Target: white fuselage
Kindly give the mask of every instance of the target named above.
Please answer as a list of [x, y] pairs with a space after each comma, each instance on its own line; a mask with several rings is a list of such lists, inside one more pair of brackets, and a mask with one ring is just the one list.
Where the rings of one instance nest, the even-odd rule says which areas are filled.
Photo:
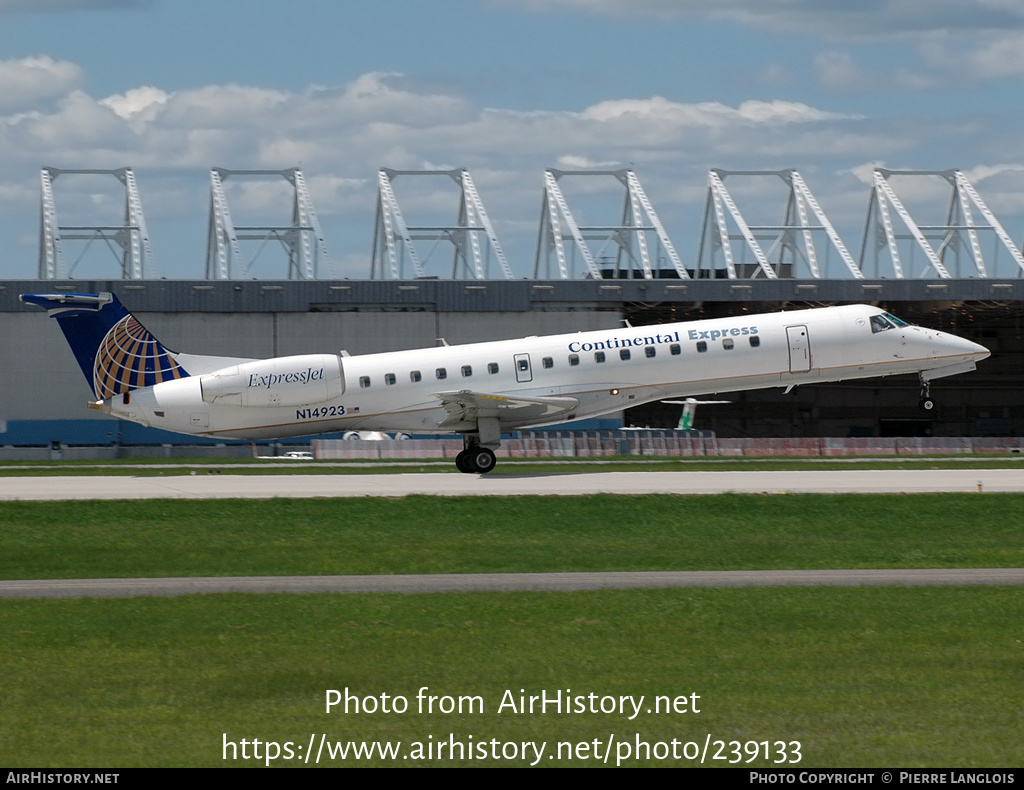
[[355, 356], [313, 355], [262, 361], [237, 360], [222, 376], [196, 374], [130, 392], [127, 404], [119, 395], [98, 406], [116, 416], [170, 431], [231, 439], [268, 439], [339, 431], [472, 432], [476, 422], [453, 422], [437, 394], [466, 392], [505, 396], [574, 398], [579, 404], [569, 412], [530, 421], [500, 423], [502, 431], [594, 417], [655, 400], [754, 389], [921, 372], [925, 380], [968, 370], [989, 353], [982, 346], [946, 333], [910, 325], [872, 326], [883, 311], [866, 305], [845, 306], [538, 337]]

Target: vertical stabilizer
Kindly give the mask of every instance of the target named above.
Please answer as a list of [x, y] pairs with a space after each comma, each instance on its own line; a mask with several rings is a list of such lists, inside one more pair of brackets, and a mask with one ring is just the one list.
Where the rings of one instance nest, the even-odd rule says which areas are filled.
[[176, 354], [168, 350], [126, 310], [112, 293], [90, 294], [59, 293], [55, 294], [22, 294], [21, 300], [44, 308], [59, 324], [95, 396], [102, 400], [121, 393], [190, 375], [176, 361]]

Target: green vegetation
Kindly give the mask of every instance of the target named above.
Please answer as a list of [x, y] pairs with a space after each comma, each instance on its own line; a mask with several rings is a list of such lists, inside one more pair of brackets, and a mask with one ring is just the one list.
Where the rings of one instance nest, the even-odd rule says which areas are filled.
[[0, 510], [0, 579], [240, 575], [329, 575], [338, 574], [831, 568], [1024, 567], [1024, 497], [1012, 494], [860, 495], [724, 495], [709, 496], [467, 497], [461, 498], [416, 496], [399, 499], [162, 501], [8, 502]]
[[[799, 741], [802, 760], [791, 768], [1020, 766], [1020, 712], [1024, 703], [1024, 590], [1018, 587], [914, 587], [625, 590], [569, 593], [486, 593], [418, 595], [199, 595], [171, 598], [48, 600], [0, 599], [0, 763], [34, 768], [257, 765], [242, 759], [241, 744], [275, 741], [303, 759], [310, 742], [401, 742], [401, 756], [438, 742], [547, 742], [540, 765], [594, 766], [613, 735], [617, 743], [725, 743], [720, 755], [730, 757], [731, 742]], [[1012, 567], [1024, 566], [1024, 497], [1007, 494], [908, 495], [638, 496], [87, 502], [9, 502], [0, 507], [0, 574], [3, 578], [757, 568]], [[645, 696], [643, 711], [634, 720], [618, 713], [498, 713], [506, 689], [516, 698], [568, 690], [574, 695]], [[403, 695], [411, 705], [405, 714], [324, 712], [327, 689], [348, 690], [360, 698]], [[419, 714], [415, 695], [425, 686], [432, 695], [479, 696], [484, 712]], [[654, 696], [699, 696], [700, 713], [645, 713]], [[400, 765], [526, 765], [534, 757], [513, 759], [399, 760]], [[614, 748], [608, 763], [687, 766], [695, 761], [637, 758]], [[559, 743], [586, 744], [585, 750], [556, 760]], [[320, 764], [396, 764], [385, 760], [344, 761], [323, 756]], [[772, 765], [762, 756], [743, 766]]]
[[[543, 765], [593, 766], [596, 760], [546, 758], [563, 742], [646, 742], [799, 741], [803, 759], [793, 769], [850, 766], [1020, 766], [1020, 711], [1024, 701], [1024, 595], [1019, 588], [931, 588], [652, 590], [591, 592], [446, 595], [191, 596], [172, 598], [0, 602], [0, 700], [0, 763], [29, 767], [222, 766], [223, 741], [256, 740], [307, 746], [312, 735], [336, 741], [401, 740], [403, 753], [430, 741], [548, 741]], [[645, 710], [655, 695], [699, 696], [699, 713], [616, 714], [496, 713], [506, 689], [518, 699], [521, 688], [527, 696], [570, 689], [573, 695], [645, 695]], [[347, 689], [359, 696], [404, 695], [411, 705], [407, 714], [325, 713], [326, 689]], [[416, 693], [423, 686], [433, 695], [480, 695], [483, 713], [417, 714]], [[650, 759], [640, 763], [690, 766], [696, 762]], [[506, 760], [473, 760], [472, 765], [509, 765]]]

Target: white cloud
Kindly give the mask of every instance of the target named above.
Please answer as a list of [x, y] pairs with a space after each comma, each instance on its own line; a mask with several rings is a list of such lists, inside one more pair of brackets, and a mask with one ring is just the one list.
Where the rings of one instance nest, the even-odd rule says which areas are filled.
[[[244, 128], [261, 118], [268, 120], [276, 116], [282, 108], [292, 97], [287, 93], [270, 89], [229, 84], [225, 85], [212, 85], [178, 92], [165, 103], [163, 116], [169, 128], [208, 129], [231, 129]], [[259, 134], [259, 130], [252, 129], [249, 134]]]
[[119, 117], [131, 123], [133, 129], [138, 130], [147, 123], [152, 122], [171, 98], [169, 93], [151, 86], [144, 86], [137, 88], [131, 89], [122, 94], [113, 95], [100, 100], [99, 104], [108, 107]]
[[746, 101], [739, 106], [738, 111], [740, 117], [749, 122], [778, 124], [805, 123], [818, 121], [859, 119], [861, 116], [823, 111], [803, 103], [790, 101]]
[[506, 4], [515, 5], [539, 12], [562, 10], [577, 13], [624, 17], [680, 18], [699, 17], [732, 21], [784, 32], [811, 32], [841, 38], [886, 35], [913, 35], [936, 30], [1002, 30], [1024, 27], [1024, 5], [1017, 0], [720, 0], [710, 3], [705, 0], [501, 0]]
[[984, 79], [1024, 76], [1024, 31], [1012, 31], [989, 37], [936, 37], [924, 43], [921, 48], [922, 54], [935, 69], [969, 78]]
[[827, 89], [836, 92], [848, 92], [854, 90], [863, 90], [869, 83], [868, 73], [858, 66], [847, 52], [830, 51], [820, 53], [814, 57], [814, 70], [820, 83]]
[[0, 113], [12, 113], [36, 107], [39, 103], [61, 97], [80, 84], [82, 80], [82, 70], [76, 65], [67, 61], [58, 61], [48, 56], [40, 56], [9, 60], [0, 60]]
[[937, 83], [936, 79], [926, 74], [913, 72], [901, 66], [888, 71], [872, 70], [867, 69], [858, 64], [849, 53], [838, 51], [819, 52], [814, 58], [813, 65], [814, 72], [819, 82], [825, 89], [835, 93], [876, 93], [881, 90], [892, 91], [917, 91], [936, 87]]
[[0, 0], [0, 16], [7, 14], [22, 13], [57, 12], [100, 10], [112, 8], [141, 8], [150, 4], [149, 0]]
[[[19, 116], [0, 120], [0, 160], [9, 188], [0, 192], [0, 213], [9, 218], [0, 231], [10, 237], [10, 217], [17, 215], [21, 226], [34, 224], [36, 200], [25, 202], [24, 194], [38, 194], [38, 167], [95, 168], [134, 167], [142, 190], [154, 245], [166, 276], [202, 276], [202, 261], [190, 251], [205, 249], [208, 167], [279, 169], [302, 165], [311, 186], [335, 260], [366, 260], [365, 270], [345, 272], [350, 276], [367, 276], [377, 168], [469, 167], [490, 212], [510, 256], [518, 255], [515, 271], [525, 274], [533, 252], [543, 168], [606, 169], [633, 166], [680, 247], [689, 248], [699, 212], [708, 167], [775, 170], [788, 167], [842, 174], [835, 187], [819, 173], [813, 185], [827, 211], [834, 205], [861, 216], [867, 199], [863, 184], [847, 174], [860, 162], [886, 158], [927, 167], [979, 167], [976, 157], [954, 162], [921, 161], [932, 139], [955, 140], [966, 153], [980, 132], [977, 125], [869, 119], [793, 101], [681, 102], [664, 96], [628, 97], [598, 102], [577, 111], [519, 111], [478, 107], [466, 98], [412, 82], [400, 75], [370, 72], [344, 85], [291, 92], [255, 86], [211, 85], [169, 93], [155, 86], [142, 86], [97, 100], [66, 81], [66, 94], [27, 106]], [[244, 223], [279, 219], [291, 209], [283, 190], [238, 182], [229, 197]], [[409, 210], [456, 210], [449, 194], [410, 195]], [[182, 226], [191, 227], [186, 256], [164, 253], [165, 245], [179, 244]], [[57, 196], [63, 211], [88, 202], [85, 194], [76, 203]], [[70, 180], [59, 189], [77, 189]]]
[[109, 107], [121, 118], [128, 120], [141, 114], [152, 115], [152, 110], [166, 104], [170, 98], [169, 94], [157, 88], [150, 86], [143, 86], [138, 88], [131, 89], [122, 94], [116, 94], [103, 99], [99, 103]]
[[[53, 159], [78, 156], [91, 162], [106, 161], [111, 153], [123, 155], [129, 150], [122, 121], [108, 108], [101, 105], [83, 91], [74, 90], [59, 100], [56, 110], [49, 112], [37, 111], [22, 116], [8, 127], [4, 136], [8, 142], [18, 150], [27, 162], [38, 157], [47, 159], [47, 164], [73, 166]], [[104, 163], [78, 166], [107, 167]]]
[[975, 72], [982, 77], [999, 77], [1024, 75], [1024, 32], [1013, 35], [1003, 36], [996, 40], [988, 43], [976, 52], [971, 59]]
[[622, 163], [618, 161], [596, 161], [584, 156], [572, 154], [566, 154], [558, 157], [558, 162], [559, 168], [570, 169], [608, 169], [621, 167]]
[[849, 117], [820, 110], [799, 102], [779, 101], [747, 101], [734, 108], [719, 102], [704, 102], [692, 104], [674, 102], [659, 96], [648, 99], [631, 99], [604, 101], [591, 106], [580, 114], [583, 119], [609, 123], [621, 121], [640, 121], [682, 126], [720, 127], [724, 125], [739, 123], [780, 124], [832, 120]]
[[759, 78], [760, 82], [769, 85], [783, 85], [792, 82], [792, 75], [789, 69], [778, 63], [772, 63], [762, 73]]
[[885, 163], [878, 161], [874, 161], [859, 164], [846, 171], [850, 173], [860, 182], [869, 186], [873, 184], [874, 170], [880, 168], [885, 168]]
[[[502, 0], [505, 4], [516, 5], [542, 14], [561, 10], [581, 14], [679, 21], [694, 17], [736, 23], [789, 35], [799, 33], [871, 45], [884, 40], [907, 47], [906, 56], [919, 56], [927, 69], [912, 69], [905, 66], [866, 67], [855, 62], [848, 52], [823, 51], [812, 64], [822, 87], [837, 93], [868, 93], [879, 89], [917, 91], [982, 80], [1024, 76], [1024, 2], [1020, 0], [717, 0], [713, 4], [702, 0]], [[786, 74], [773, 65], [761, 77], [762, 82], [777, 84]]]
[[998, 176], [1010, 173], [1024, 173], [1024, 164], [1020, 163], [1003, 163], [1005, 164], [987, 165], [978, 165], [963, 171], [968, 180], [975, 183]]

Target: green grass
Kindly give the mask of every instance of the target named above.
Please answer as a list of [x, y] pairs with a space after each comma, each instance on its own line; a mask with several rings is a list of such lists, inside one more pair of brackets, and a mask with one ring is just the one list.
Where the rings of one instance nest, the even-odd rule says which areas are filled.
[[[39, 767], [222, 766], [222, 740], [291, 742], [295, 753], [323, 734], [328, 742], [401, 740], [403, 756], [418, 742], [546, 741], [543, 765], [595, 765], [595, 759], [546, 759], [562, 743], [624, 742], [799, 741], [803, 759], [795, 767], [1011, 767], [1021, 765], [1020, 711], [1024, 705], [1024, 590], [1017, 587], [624, 590], [570, 593], [488, 593], [417, 595], [213, 595], [134, 599], [0, 600], [0, 764]], [[633, 496], [141, 502], [11, 502], [0, 507], [0, 578], [655, 569], [942, 567], [1019, 567], [1024, 565], [1024, 496], [1008, 494], [937, 495]], [[521, 688], [527, 696], [570, 689], [573, 695], [700, 696], [700, 714], [643, 713], [632, 721], [618, 714], [496, 712], [506, 689], [518, 698]], [[407, 714], [324, 712], [325, 690], [349, 688], [356, 696], [404, 695], [412, 706]], [[415, 713], [417, 690], [425, 686], [435, 695], [480, 695], [484, 713]], [[519, 760], [472, 760], [472, 765], [524, 765]], [[638, 764], [693, 765], [691, 761], [641, 759]]]
[[[454, 595], [190, 596], [172, 599], [5, 601], [0, 604], [0, 700], [0, 764], [37, 767], [222, 766], [222, 739], [308, 743], [312, 733], [330, 741], [387, 739], [404, 743], [458, 740], [548, 741], [547, 755], [561, 742], [649, 741], [800, 741], [800, 770], [813, 767], [1020, 766], [1022, 757], [1020, 713], [1024, 700], [1024, 593], [1018, 588], [927, 588], [662, 590]], [[573, 695], [645, 695], [645, 710], [655, 695], [699, 695], [700, 713], [642, 714], [632, 721], [617, 714], [496, 712], [506, 689], [518, 698], [521, 688], [528, 695], [570, 689]], [[325, 712], [325, 691], [346, 688], [358, 696], [405, 695], [411, 704], [405, 715]], [[435, 695], [480, 695], [484, 713], [417, 714], [415, 694], [424, 685]], [[472, 764], [509, 765], [509, 761], [474, 760]], [[595, 761], [574, 759], [563, 764], [594, 765]]]
[[1012, 494], [860, 495], [722, 495], [710, 496], [467, 497], [461, 498], [413, 496], [400, 499], [148, 501], [116, 502], [8, 502], [0, 510], [0, 579], [240, 575], [314, 575], [398, 573], [835, 568], [1024, 567], [1024, 496]]

